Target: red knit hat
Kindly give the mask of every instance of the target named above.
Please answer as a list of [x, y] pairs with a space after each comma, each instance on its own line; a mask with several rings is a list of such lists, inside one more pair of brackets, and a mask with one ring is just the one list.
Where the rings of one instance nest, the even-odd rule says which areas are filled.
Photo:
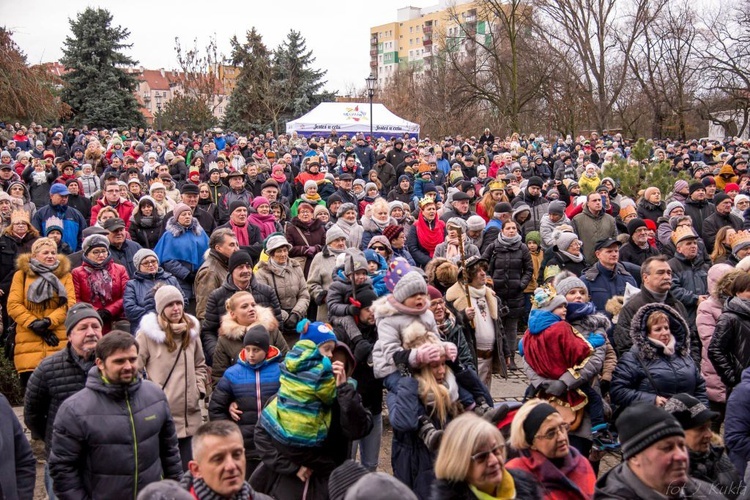
[[383, 230], [383, 235], [390, 241], [392, 241], [399, 237], [399, 236], [404, 230], [403, 226], [397, 225], [387, 225]]
[[644, 222], [647, 228], [652, 231], [656, 231], [657, 229], [655, 222], [649, 219], [644, 219]]
[[427, 289], [431, 300], [439, 299], [443, 298], [443, 296], [441, 292], [436, 288], [434, 286], [428, 285]]

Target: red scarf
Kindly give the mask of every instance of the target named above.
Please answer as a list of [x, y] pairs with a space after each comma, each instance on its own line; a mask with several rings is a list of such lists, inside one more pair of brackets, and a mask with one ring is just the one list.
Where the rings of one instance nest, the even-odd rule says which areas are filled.
[[434, 223], [434, 229], [430, 228], [427, 222], [424, 218], [422, 212], [420, 212], [415, 223], [419, 243], [427, 252], [432, 259], [436, 246], [444, 241], [445, 223], [436, 216]]
[[257, 213], [248, 214], [248, 222], [255, 225], [259, 228], [263, 241], [269, 235], [276, 231], [276, 226], [275, 224], [276, 220], [273, 214], [262, 215]]
[[246, 228], [248, 226], [236, 226], [230, 219], [230, 225], [233, 231], [237, 238], [239, 246], [249, 246], [249, 239], [248, 232]]
[[506, 464], [506, 468], [510, 470], [524, 471], [530, 474], [537, 480], [544, 491], [544, 498], [552, 500], [580, 500], [593, 498], [596, 477], [590, 464], [575, 448], [571, 447], [569, 453], [564, 459], [562, 464], [558, 467], [538, 451], [532, 450], [524, 450], [520, 456], [511, 460]]

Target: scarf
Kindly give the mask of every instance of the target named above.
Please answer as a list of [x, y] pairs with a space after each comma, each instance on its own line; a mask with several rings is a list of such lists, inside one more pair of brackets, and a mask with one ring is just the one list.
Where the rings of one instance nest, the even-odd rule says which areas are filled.
[[236, 226], [230, 219], [230, 226], [237, 238], [239, 246], [249, 246], [249, 240], [248, 231], [246, 230], [246, 226]]
[[575, 255], [565, 251], [561, 250], [559, 250], [560, 253], [565, 256], [572, 261], [578, 263], [582, 262], [584, 257], [583, 254]]
[[469, 488], [478, 500], [510, 500], [516, 498], [516, 492], [513, 478], [505, 467], [503, 467], [503, 477], [502, 482], [496, 489], [494, 494], [489, 494], [478, 490], [475, 486], [470, 484]]
[[275, 261], [276, 260], [271, 257], [269, 257], [268, 261], [271, 265], [274, 268], [282, 272], [287, 268], [289, 264], [288, 258], [285, 264], [280, 264]]
[[58, 295], [60, 304], [64, 303], [68, 300], [66, 288], [54, 273], [59, 266], [59, 260], [49, 267], [33, 258], [29, 260], [29, 266], [32, 271], [38, 275], [38, 279], [36, 279], [32, 282], [27, 291], [27, 300], [32, 303], [37, 304], [42, 304]]
[[442, 339], [447, 339], [449, 334], [453, 328], [455, 323], [451, 312], [446, 308], [445, 314], [445, 318], [443, 322], [437, 325], [440, 334]]
[[[221, 496], [208, 486], [203, 479], [197, 478], [192, 478], [191, 475], [192, 484], [189, 489], [188, 492], [196, 498], [203, 500], [227, 500], [228, 497]], [[246, 480], [242, 486], [241, 490], [228, 500], [252, 500], [252, 488]]]
[[91, 302], [96, 304], [97, 300], [103, 305], [107, 305], [111, 303], [112, 299], [112, 285], [113, 281], [108, 269], [109, 264], [112, 260], [111, 253], [103, 262], [99, 264], [92, 261], [87, 257], [83, 255], [82, 259], [85, 264], [82, 268], [87, 272], [91, 293], [92, 293]]
[[418, 316], [426, 312], [429, 308], [429, 303], [425, 304], [423, 308], [419, 309], [408, 307], [401, 303], [396, 300], [393, 295], [388, 295], [387, 299], [389, 304], [395, 308], [400, 313], [414, 316]]
[[248, 222], [258, 227], [261, 234], [261, 239], [265, 240], [267, 236], [276, 231], [276, 221], [275, 216], [271, 213], [264, 215], [263, 215], [256, 212], [248, 214]]
[[567, 308], [566, 321], [571, 323], [577, 320], [588, 316], [596, 313], [596, 306], [591, 302], [587, 302], [583, 303], [568, 303]]
[[647, 336], [647, 340], [656, 346], [662, 348], [665, 355], [668, 356], [672, 356], [675, 352], [675, 345], [676, 341], [674, 335], [670, 335], [669, 343], [665, 344], [655, 339], [648, 337]]
[[437, 245], [443, 242], [445, 229], [445, 223], [436, 217], [433, 222], [434, 228], [430, 228], [421, 211], [415, 223], [418, 241], [421, 247], [425, 249], [431, 259], [434, 255], [434, 251]]
[[287, 179], [283, 171], [277, 171], [273, 173], [272, 172], [271, 178], [275, 180], [280, 185], [287, 181]]
[[304, 201], [305, 201], [309, 202], [313, 204], [313, 206], [317, 205], [320, 200], [321, 202], [321, 196], [317, 193], [313, 194], [315, 195], [310, 195], [304, 194], [299, 197]]
[[384, 222], [378, 221], [376, 218], [372, 217], [370, 219], [373, 224], [382, 232], [389, 224], [390, 226], [391, 218], [389, 217]]
[[508, 237], [504, 236], [501, 231], [498, 235], [498, 241], [501, 247], [505, 248], [509, 248], [515, 244], [521, 242], [522, 238], [520, 234], [516, 234], [516, 235], [512, 237]]

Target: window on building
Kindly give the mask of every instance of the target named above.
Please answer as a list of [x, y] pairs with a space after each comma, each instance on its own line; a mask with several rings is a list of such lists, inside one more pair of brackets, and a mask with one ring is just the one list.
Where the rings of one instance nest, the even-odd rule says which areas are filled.
[[410, 33], [413, 33], [413, 27], [410, 27], [409, 30]]

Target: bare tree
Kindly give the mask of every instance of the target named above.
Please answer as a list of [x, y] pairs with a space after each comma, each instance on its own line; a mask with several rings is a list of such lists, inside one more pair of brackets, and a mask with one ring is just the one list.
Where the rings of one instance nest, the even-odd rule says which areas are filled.
[[635, 42], [663, 7], [667, 0], [537, 0], [534, 4], [539, 13], [540, 24], [549, 49], [574, 68], [579, 89], [586, 99], [593, 126], [601, 132], [608, 127], [611, 112], [621, 93], [628, 73], [628, 65], [622, 62], [629, 58]]
[[734, 4], [721, 6], [703, 17], [705, 25], [700, 32], [705, 48], [701, 66], [701, 76], [704, 83], [704, 87], [698, 97], [701, 115], [716, 124], [721, 125], [733, 135], [741, 135], [748, 130], [750, 118], [750, 10], [750, 0], [745, 0]]
[[217, 109], [226, 99], [219, 73], [219, 66], [223, 63], [225, 58], [218, 53], [216, 36], [212, 35], [203, 51], [199, 48], [197, 39], [194, 40], [192, 48], [186, 49], [182, 47], [179, 38], [175, 38], [175, 47], [179, 69], [174, 78], [176, 86], [175, 95], [182, 96], [184, 101], [188, 101], [197, 107], [194, 118], [200, 122], [194, 125], [205, 129], [211, 127], [217, 120], [213, 118]]

